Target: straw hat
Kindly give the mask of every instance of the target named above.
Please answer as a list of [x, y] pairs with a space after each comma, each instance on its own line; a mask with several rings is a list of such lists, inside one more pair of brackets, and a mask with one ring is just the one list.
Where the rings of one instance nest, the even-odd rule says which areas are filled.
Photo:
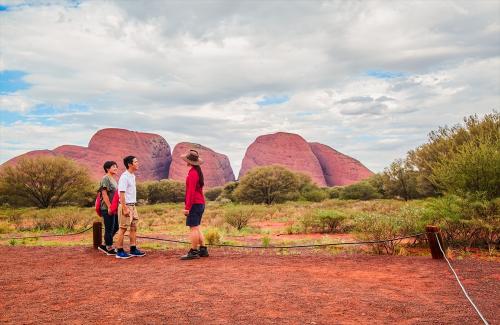
[[204, 161], [199, 157], [199, 153], [195, 150], [189, 150], [189, 152], [183, 155], [181, 155], [181, 158], [188, 163], [192, 165], [199, 165], [203, 164]]

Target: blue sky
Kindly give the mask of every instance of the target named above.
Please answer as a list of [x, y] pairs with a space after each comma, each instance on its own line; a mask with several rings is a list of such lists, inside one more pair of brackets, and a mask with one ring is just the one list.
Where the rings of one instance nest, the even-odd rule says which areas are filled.
[[30, 88], [30, 84], [26, 82], [23, 78], [27, 75], [27, 72], [14, 70], [4, 70], [0, 72], [0, 94], [4, 95], [5, 94], [12, 93], [17, 91], [26, 89]]
[[[288, 3], [277, 1], [148, 2], [148, 6], [132, 1], [30, 1], [14, 0], [0, 4], [0, 42], [3, 48], [0, 63], [0, 163], [29, 150], [51, 149], [63, 144], [86, 145], [97, 129], [116, 127], [161, 134], [172, 147], [183, 141], [196, 142], [228, 155], [236, 175], [246, 149], [259, 135], [282, 131], [300, 134], [307, 140], [326, 144], [359, 160], [372, 170], [379, 171], [425, 141], [429, 132], [438, 127], [458, 123], [467, 115], [489, 113], [500, 106], [500, 3], [495, 1], [454, 1], [402, 2], [372, 1], [305, 1]], [[269, 12], [281, 13], [270, 17]]]

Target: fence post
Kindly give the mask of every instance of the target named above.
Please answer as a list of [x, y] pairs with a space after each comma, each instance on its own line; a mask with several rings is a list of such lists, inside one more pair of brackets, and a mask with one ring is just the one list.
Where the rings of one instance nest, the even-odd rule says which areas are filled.
[[97, 249], [102, 243], [102, 223], [100, 222], [94, 222], [93, 225], [93, 245], [94, 249]]
[[445, 247], [443, 243], [442, 237], [438, 226], [433, 226], [430, 225], [426, 226], [426, 232], [432, 257], [434, 259], [443, 259], [444, 257], [442, 252], [440, 248], [439, 247], [438, 242], [436, 238], [436, 234], [437, 234], [437, 238], [439, 238], [439, 243], [440, 243], [443, 250], [444, 251], [445, 251]]

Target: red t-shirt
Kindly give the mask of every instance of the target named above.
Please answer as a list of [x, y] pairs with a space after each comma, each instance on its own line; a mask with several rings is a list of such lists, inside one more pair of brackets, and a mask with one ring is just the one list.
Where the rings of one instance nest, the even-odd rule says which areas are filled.
[[186, 180], [185, 208], [185, 210], [190, 210], [193, 204], [205, 204], [205, 201], [203, 193], [203, 188], [198, 185], [199, 178], [198, 174], [195, 168], [193, 166], [189, 171]]

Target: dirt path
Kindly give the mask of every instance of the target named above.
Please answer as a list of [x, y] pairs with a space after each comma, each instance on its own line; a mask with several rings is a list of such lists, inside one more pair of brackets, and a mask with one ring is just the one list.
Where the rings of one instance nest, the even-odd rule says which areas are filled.
[[[16, 324], [87, 324], [91, 323], [114, 324], [118, 323], [137, 324], [386, 324], [482, 324], [469, 305], [443, 261], [435, 261], [427, 257], [370, 256], [363, 255], [343, 256], [329, 256], [325, 254], [305, 254], [297, 256], [261, 255], [257, 252], [243, 253], [231, 251], [213, 250], [210, 258], [191, 261], [178, 261], [179, 251], [149, 251], [147, 257], [128, 260], [117, 260], [87, 248], [3, 247], [0, 262], [0, 284], [2, 295], [0, 302], [0, 322]], [[499, 296], [500, 292], [500, 263], [471, 260], [463, 260], [453, 262], [470, 294], [491, 324], [500, 324]]]

